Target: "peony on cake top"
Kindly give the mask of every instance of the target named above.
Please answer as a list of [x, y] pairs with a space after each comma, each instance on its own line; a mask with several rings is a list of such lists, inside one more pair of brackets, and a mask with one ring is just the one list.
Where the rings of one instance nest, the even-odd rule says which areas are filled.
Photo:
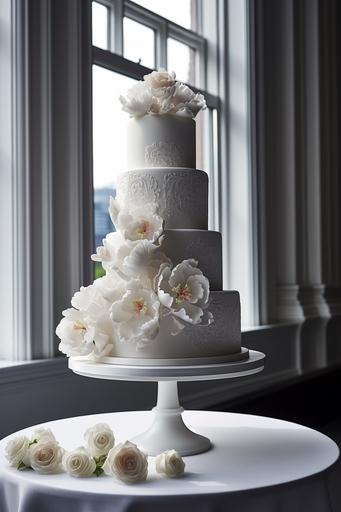
[[171, 115], [193, 119], [195, 118], [199, 111], [206, 108], [206, 102], [204, 96], [191, 90], [188, 86], [180, 82], [176, 81], [176, 75], [174, 71], [171, 72], [161, 69], [144, 76], [143, 80], [138, 82], [128, 89], [126, 96], [120, 96], [119, 99], [122, 105], [122, 109], [132, 117], [137, 118], [148, 115]]
[[137, 82], [127, 92], [126, 96], [120, 96], [122, 109], [131, 115], [127, 125], [127, 170], [133, 170], [148, 169], [152, 167], [191, 168], [196, 168], [196, 139], [195, 118], [199, 111], [206, 108], [206, 103], [202, 94], [193, 92], [187, 85], [175, 80], [175, 73], [159, 70], [144, 76], [144, 80]]

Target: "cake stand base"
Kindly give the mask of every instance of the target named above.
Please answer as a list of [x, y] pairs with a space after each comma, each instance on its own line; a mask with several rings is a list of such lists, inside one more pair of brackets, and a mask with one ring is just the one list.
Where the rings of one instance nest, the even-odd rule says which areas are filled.
[[145, 432], [137, 436], [132, 440], [140, 449], [153, 456], [171, 448], [176, 450], [183, 456], [194, 455], [208, 450], [211, 446], [210, 440], [203, 436], [193, 432], [184, 424], [182, 417], [184, 409], [179, 405], [177, 381], [160, 381], [158, 384], [158, 392], [157, 405], [152, 410], [154, 413], [154, 420], [150, 428]]
[[109, 364], [93, 361], [83, 357], [74, 357], [69, 359], [69, 368], [80, 375], [99, 379], [137, 381], [145, 382], [149, 381], [158, 382], [158, 395], [156, 407], [152, 409], [154, 417], [150, 427], [147, 431], [137, 436], [131, 440], [148, 454], [153, 456], [170, 449], [174, 449], [184, 456], [199, 454], [210, 449], [211, 443], [209, 439], [190, 430], [185, 424], [182, 418], [183, 409], [179, 403], [177, 382], [182, 381], [192, 381], [236, 378], [251, 375], [263, 371], [265, 354], [257, 351], [250, 350], [248, 359], [228, 363], [212, 364], [209, 359], [202, 358], [202, 365], [178, 365], [180, 366], [150, 364], [145, 366], [128, 364], [126, 360], [120, 364], [117, 357], [118, 364]]

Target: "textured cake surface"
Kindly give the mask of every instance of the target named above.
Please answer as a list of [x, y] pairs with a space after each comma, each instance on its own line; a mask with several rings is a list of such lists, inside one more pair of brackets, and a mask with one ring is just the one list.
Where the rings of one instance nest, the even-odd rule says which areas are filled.
[[198, 265], [200, 269], [210, 282], [210, 289], [216, 291], [222, 290], [222, 240], [219, 232], [205, 230], [185, 229], [176, 229], [172, 230], [165, 230], [165, 237], [162, 246], [164, 251], [170, 258], [175, 266], [185, 259], [193, 258], [198, 261]]
[[156, 204], [159, 215], [165, 220], [165, 229], [207, 229], [208, 225], [208, 177], [206, 173], [200, 170], [180, 168], [155, 168], [130, 171], [121, 174], [117, 180], [117, 200], [123, 204], [132, 204], [143, 207], [147, 204]]
[[235, 291], [226, 291], [214, 292], [210, 292], [210, 309], [214, 315], [214, 322], [208, 326], [199, 325], [186, 327], [180, 334], [173, 336], [170, 332], [170, 327], [166, 322], [162, 323], [161, 329], [157, 337], [149, 343], [139, 350], [134, 343], [116, 343], [114, 353], [115, 356], [129, 358], [148, 358], [152, 359], [163, 358], [192, 358], [229, 355], [240, 352], [241, 346], [240, 315], [240, 306], [239, 293]]

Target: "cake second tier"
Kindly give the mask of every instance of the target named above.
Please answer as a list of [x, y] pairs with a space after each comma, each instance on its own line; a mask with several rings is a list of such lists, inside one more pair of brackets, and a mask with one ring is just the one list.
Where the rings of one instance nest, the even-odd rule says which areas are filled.
[[206, 173], [199, 170], [187, 168], [156, 168], [135, 170], [122, 173], [117, 180], [117, 199], [122, 204], [133, 204], [137, 206], [144, 206], [148, 204], [156, 204], [160, 216], [164, 219], [166, 229], [207, 229], [208, 225], [208, 177]]

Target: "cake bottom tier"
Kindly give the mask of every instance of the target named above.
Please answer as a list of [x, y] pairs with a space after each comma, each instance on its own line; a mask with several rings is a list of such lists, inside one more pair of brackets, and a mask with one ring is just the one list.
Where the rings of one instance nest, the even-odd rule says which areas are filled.
[[187, 326], [176, 336], [170, 335], [170, 328], [166, 321], [162, 322], [159, 334], [152, 342], [142, 348], [137, 349], [135, 343], [117, 343], [112, 357], [103, 358], [103, 362], [114, 364], [126, 364], [128, 361], [118, 360], [120, 358], [127, 358], [135, 364], [161, 364], [164, 359], [170, 365], [169, 359], [174, 361], [170, 364], [200, 364], [200, 358], [210, 358], [212, 363], [235, 361], [247, 357], [247, 351], [241, 349], [240, 308], [239, 292], [233, 291], [212, 291], [210, 295], [210, 302], [209, 309], [214, 317], [214, 322], [208, 326]]

